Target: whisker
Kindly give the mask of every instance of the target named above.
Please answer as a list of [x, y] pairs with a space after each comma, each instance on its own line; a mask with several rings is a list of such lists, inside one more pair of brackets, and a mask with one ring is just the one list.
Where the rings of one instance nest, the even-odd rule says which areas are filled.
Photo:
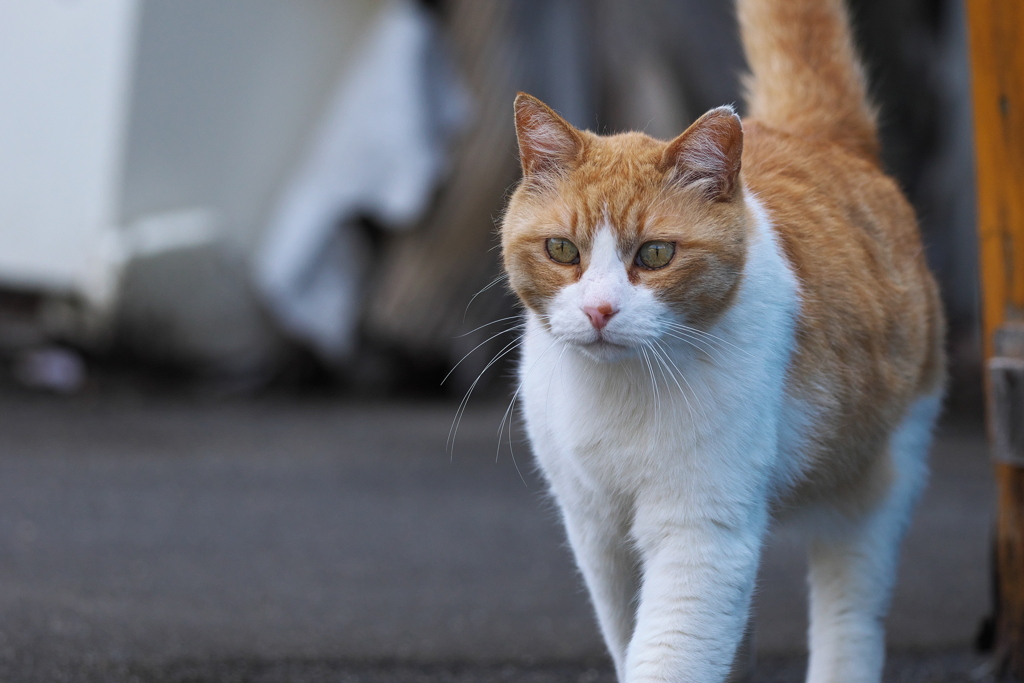
[[[682, 379], [697, 406], [705, 428], [710, 422], [702, 402], [683, 372], [679, 368], [668, 352], [655, 340], [653, 342], [663, 349], [665, 359], [671, 364], [679, 378]], [[698, 447], [697, 427], [701, 424], [698, 416], [694, 411], [690, 401], [686, 398], [686, 394], [680, 386], [680, 391], [684, 398], [694, 428], [687, 431], [692, 448], [696, 451]]]
[[[454, 454], [455, 438], [473, 392], [487, 370], [524, 342], [528, 333], [526, 329], [526, 321], [523, 322], [493, 335], [470, 350], [449, 372], [442, 381], [443, 385], [458, 366], [471, 354], [490, 341], [502, 335], [512, 331], [523, 330], [523, 334], [507, 344], [482, 368], [467, 390], [458, 407], [446, 442], [446, 448], [453, 460]], [[516, 319], [520, 316], [511, 316], [489, 324], [494, 324], [512, 319]], [[550, 318], [550, 316], [534, 313], [537, 318], [543, 320]]]
[[[721, 354], [721, 349], [711, 345], [707, 342], [696, 337], [692, 337], [684, 333], [672, 332], [667, 332], [663, 335], [669, 337], [685, 342], [689, 346], [703, 353], [719, 366], [724, 367], [721, 362], [720, 358], [714, 355], [713, 351], [717, 351]], [[707, 347], [700, 345], [707, 344]]]
[[472, 334], [484, 328], [506, 321], [520, 319], [522, 316], [518, 315], [509, 316], [485, 323], [469, 331], [459, 335], [454, 336], [455, 339], [463, 338]]
[[754, 358], [749, 352], [727, 340], [705, 331], [675, 322], [667, 322], [668, 326], [674, 328], [678, 331], [683, 331], [724, 344], [752, 359]]
[[458, 367], [473, 353], [481, 347], [496, 338], [502, 335], [516, 330], [522, 328], [525, 324], [520, 324], [501, 331], [489, 337], [475, 346], [468, 352], [454, 365], [441, 382], [443, 386], [447, 380]]
[[486, 285], [472, 296], [469, 301], [464, 312], [463, 322], [464, 322], [469, 309], [474, 300], [480, 295], [508, 277], [507, 273], [503, 273]]
[[666, 326], [673, 332], [685, 334], [691, 338], [708, 345], [709, 347], [720, 350], [724, 348], [725, 342], [717, 338], [710, 337], [696, 329], [674, 323], [666, 323]]
[[730, 348], [748, 357], [752, 357], [745, 350], [723, 339], [697, 329], [676, 323], [669, 322], [665, 324], [671, 331], [668, 335], [683, 335], [692, 341], [691, 345], [701, 344], [698, 347], [710, 356], [714, 356], [708, 349], [714, 350], [721, 354], [728, 352]]
[[[671, 357], [667, 350], [655, 339], [654, 344], [661, 348], [667, 361], [672, 365], [679, 377], [687, 387], [693, 396], [695, 401], [706, 424], [710, 424], [710, 419], [697, 393], [687, 379], [685, 375]], [[695, 417], [691, 411], [691, 417]], [[681, 386], [679, 391], [683, 392]], [[688, 399], [687, 403], [689, 407]]]
[[[668, 367], [658, 351], [649, 342], [645, 342], [645, 344], [650, 351], [658, 365], [658, 367], [666, 384], [666, 391], [669, 392], [669, 398], [671, 398], [670, 389], [668, 382], [671, 373], [666, 373]], [[682, 390], [680, 386], [679, 389], [689, 409], [689, 402]], [[678, 381], [676, 381], [677, 387], [678, 385]]]
[[[647, 346], [658, 361], [661, 367], [663, 376], [668, 381], [668, 377], [665, 372], [668, 367], [662, 356], [654, 346], [649, 342], [645, 342], [646, 347]], [[685, 393], [675, 376], [670, 374], [672, 379], [676, 384], [678, 389], [686, 404], [689, 414], [693, 417], [693, 410]]]
[[514, 393], [509, 405], [504, 414], [498, 430], [498, 442], [496, 453], [495, 462], [497, 462], [500, 454], [501, 442], [501, 436], [503, 432], [506, 421], [508, 421], [509, 444], [510, 452], [515, 468], [525, 486], [529, 486], [528, 485], [519, 468], [514, 454], [514, 450], [512, 444], [512, 421], [511, 417], [514, 412], [514, 407], [518, 396], [530, 373], [540, 361], [559, 341], [555, 339], [545, 350], [530, 366], [525, 372]]
[[446, 448], [450, 453], [450, 458], [453, 458], [454, 452], [455, 439], [458, 429], [472, 393], [485, 372], [498, 361], [514, 349], [521, 345], [524, 341], [524, 337], [518, 337], [500, 350], [485, 366], [471, 384], [457, 409], [456, 414], [449, 432]]
[[656, 379], [654, 375], [653, 368], [645, 348], [639, 347], [646, 363], [651, 381], [652, 387], [652, 392], [656, 401], [656, 410], [659, 414], [661, 410], [660, 401], [660, 393], [657, 387]]

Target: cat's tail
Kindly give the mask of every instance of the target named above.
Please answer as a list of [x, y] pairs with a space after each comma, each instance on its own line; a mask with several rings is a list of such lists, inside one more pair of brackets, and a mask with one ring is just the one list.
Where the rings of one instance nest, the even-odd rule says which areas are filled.
[[876, 113], [868, 98], [865, 74], [855, 50], [849, 22], [843, 0], [737, 0], [741, 34], [750, 70], [745, 82], [749, 116], [770, 126], [802, 136], [829, 140], [877, 163], [879, 156]]

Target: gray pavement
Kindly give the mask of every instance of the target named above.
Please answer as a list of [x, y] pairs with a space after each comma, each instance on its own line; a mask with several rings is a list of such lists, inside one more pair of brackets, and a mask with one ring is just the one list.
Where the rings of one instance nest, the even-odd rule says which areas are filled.
[[[526, 445], [514, 442], [521, 478], [505, 444], [495, 458], [502, 406], [484, 405], [470, 410], [461, 424], [453, 458], [444, 449], [455, 406], [447, 403], [389, 404], [277, 399], [219, 402], [90, 395], [69, 400], [3, 394], [0, 398], [0, 681], [146, 681], [611, 681], [606, 659], [552, 507], [530, 465]], [[991, 477], [979, 425], [944, 425], [934, 455], [934, 476], [908, 540], [890, 624], [891, 681], [968, 681], [982, 660], [970, 654], [970, 642], [987, 608], [987, 559], [992, 503]], [[766, 552], [758, 598], [759, 682], [799, 680], [806, 623], [802, 553], [795, 539], [780, 529]]]

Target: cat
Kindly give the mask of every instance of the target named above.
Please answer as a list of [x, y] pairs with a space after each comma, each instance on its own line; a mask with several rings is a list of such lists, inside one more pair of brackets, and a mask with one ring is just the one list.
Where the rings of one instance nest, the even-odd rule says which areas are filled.
[[575, 128], [542, 102], [520, 92], [513, 107], [524, 177], [510, 198], [500, 227], [503, 261], [510, 286], [526, 310], [519, 374], [526, 430], [537, 462], [556, 501], [620, 682], [719, 682], [727, 679], [747, 623], [762, 545], [772, 520], [790, 520], [808, 536], [810, 571], [809, 683], [879, 683], [884, 657], [883, 629], [902, 535], [927, 474], [926, 456], [944, 388], [944, 325], [937, 288], [925, 262], [913, 210], [881, 166], [876, 121], [841, 0], [738, 0], [740, 30], [750, 69], [746, 84], [749, 117], [742, 121], [730, 106], [709, 111], [671, 142], [632, 132], [604, 137]]

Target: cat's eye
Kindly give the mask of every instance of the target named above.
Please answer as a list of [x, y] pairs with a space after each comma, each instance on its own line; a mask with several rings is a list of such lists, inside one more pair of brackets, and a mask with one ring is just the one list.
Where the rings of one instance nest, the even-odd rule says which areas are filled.
[[672, 242], [662, 241], [652, 241], [644, 243], [639, 249], [636, 258], [637, 264], [648, 269], [657, 269], [665, 266], [670, 262], [674, 254], [675, 246]]
[[546, 247], [549, 257], [556, 262], [563, 264], [574, 264], [579, 263], [579, 249], [570, 241], [563, 238], [548, 238], [546, 242]]

